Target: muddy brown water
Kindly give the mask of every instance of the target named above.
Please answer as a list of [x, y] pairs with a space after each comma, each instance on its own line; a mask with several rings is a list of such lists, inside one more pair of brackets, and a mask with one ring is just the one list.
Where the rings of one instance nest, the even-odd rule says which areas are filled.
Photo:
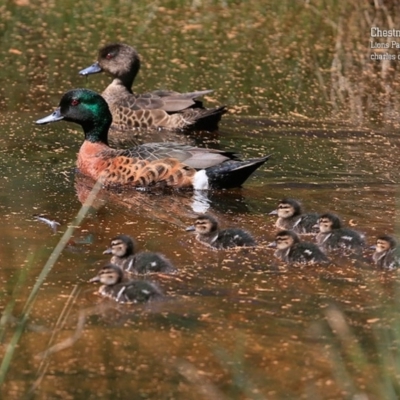
[[[40, 290], [26, 330], [16, 351], [3, 390], [18, 397], [27, 394], [41, 374], [39, 354], [78, 332], [78, 340], [66, 348], [48, 356], [48, 363], [37, 391], [39, 398], [50, 396], [67, 398], [126, 397], [133, 393], [140, 398], [194, 398], [220, 398], [275, 398], [305, 396], [315, 392], [322, 398], [336, 398], [344, 389], [333, 379], [336, 366], [328, 350], [338, 341], [327, 325], [327, 310], [337, 306], [358, 334], [357, 340], [373, 343], [371, 331], [373, 324], [391, 324], [385, 318], [384, 305], [392, 300], [396, 273], [384, 274], [363, 263], [335, 255], [336, 266], [292, 268], [277, 263], [267, 245], [275, 237], [274, 218], [268, 215], [282, 197], [291, 196], [302, 200], [308, 210], [337, 212], [366, 234], [371, 245], [377, 233], [395, 231], [396, 169], [387, 170], [389, 161], [384, 154], [398, 144], [399, 138], [355, 130], [287, 126], [273, 127], [259, 119], [257, 131], [246, 119], [227, 117], [223, 122], [220, 137], [221, 147], [240, 149], [249, 158], [272, 151], [273, 158], [239, 189], [209, 193], [208, 199], [195, 199], [192, 193], [100, 193], [94, 207], [76, 231]], [[74, 159], [82, 138], [79, 129], [65, 123], [38, 129], [31, 124], [36, 114], [3, 115], [2, 158], [3, 181], [1, 202], [3, 225], [0, 249], [4, 305], [13, 298], [17, 301], [13, 315], [17, 317], [48, 256], [78, 211], [91, 183], [74, 175]], [[171, 278], [155, 278], [168, 296], [166, 301], [142, 306], [118, 306], [95, 295], [96, 287], [87, 282], [107, 259], [102, 253], [111, 237], [124, 232], [135, 237], [143, 249], [163, 252], [176, 264], [180, 274]], [[214, 251], [200, 245], [185, 230], [196, 214], [198, 206], [218, 217], [222, 225], [244, 227], [256, 237], [260, 245], [253, 250]], [[54, 234], [48, 226], [31, 218], [36, 212], [43, 212], [60, 222], [59, 233]], [[71, 295], [74, 302], [61, 327], [54, 326]], [[19, 281], [24, 267], [34, 253], [24, 282]], [[7, 327], [5, 342], [10, 339], [15, 325]], [[77, 328], [81, 313], [85, 315], [83, 329]], [[362, 372], [360, 379], [368, 385], [368, 373]], [[333, 395], [326, 396], [327, 387]]]
[[[1, 350], [4, 355], [28, 295], [50, 254], [78, 212], [91, 184], [75, 175], [74, 162], [83, 136], [78, 126], [63, 122], [37, 128], [33, 121], [50, 113], [64, 91], [79, 85], [99, 90], [110, 80], [103, 75], [84, 80], [76, 72], [94, 61], [98, 43], [116, 40], [134, 43], [131, 32], [135, 32], [149, 63], [142, 73], [138, 88], [202, 89], [215, 86], [219, 90], [207, 99], [209, 105], [227, 102], [232, 112], [222, 118], [219, 135], [210, 145], [239, 151], [245, 159], [272, 153], [272, 158], [239, 189], [212, 192], [200, 199], [191, 193], [100, 192], [90, 212], [79, 226], [41, 287], [26, 328], [15, 351], [2, 390], [3, 398], [76, 399], [114, 398], [161, 399], [268, 399], [293, 398], [334, 399], [366, 394], [372, 398], [381, 398], [377, 382], [382, 366], [381, 354], [396, 345], [397, 336], [381, 338], [399, 319], [395, 308], [398, 274], [377, 272], [367, 261], [371, 253], [366, 249], [363, 262], [334, 254], [334, 267], [290, 267], [277, 263], [267, 245], [275, 235], [274, 218], [268, 215], [282, 197], [293, 197], [302, 201], [307, 211], [333, 211], [366, 235], [370, 245], [377, 234], [395, 232], [398, 219], [399, 136], [397, 130], [358, 128], [336, 121], [317, 120], [318, 107], [309, 118], [268, 115], [266, 94], [259, 88], [268, 85], [267, 65], [258, 54], [263, 45], [254, 39], [252, 47], [236, 36], [236, 27], [229, 34], [232, 43], [214, 41], [204, 33], [201, 41], [193, 32], [202, 32], [197, 24], [207, 24], [211, 33], [224, 24], [211, 17], [209, 21], [186, 9], [182, 15], [166, 6], [164, 20], [156, 21], [151, 34], [139, 34], [147, 25], [136, 16], [116, 33], [111, 32], [128, 7], [111, 5], [85, 25], [82, 20], [91, 11], [82, 3], [78, 3], [75, 18], [69, 5], [65, 10], [28, 3], [24, 5], [9, 4], [1, 30], [7, 44], [2, 49], [0, 134], [0, 187], [1, 233], [0, 248], [1, 310], [14, 299], [13, 321], [6, 325]], [[118, 232], [135, 236], [142, 250], [161, 251], [176, 265], [180, 273], [170, 278], [154, 277], [167, 295], [165, 301], [144, 305], [117, 305], [96, 295], [96, 286], [87, 282], [108, 259], [101, 254]], [[258, 248], [216, 252], [198, 244], [186, 229], [200, 209], [216, 215], [223, 227], [243, 227], [253, 234], [259, 244]], [[31, 216], [43, 212], [61, 224], [57, 233]], [[144, 5], [139, 11], [151, 21], [156, 9]], [[210, 58], [210, 51], [223, 43], [221, 60]], [[43, 353], [70, 338], [69, 344], [42, 358]], [[263, 21], [262, 12], [253, 9], [247, 18]], [[244, 53], [254, 64], [236, 61]], [[229, 18], [231, 11], [226, 8], [219, 18]], [[188, 34], [185, 42], [179, 32], [183, 27]], [[170, 29], [172, 40], [163, 42]], [[81, 39], [85, 29], [91, 33]], [[397, 377], [395, 368], [387, 367]]]

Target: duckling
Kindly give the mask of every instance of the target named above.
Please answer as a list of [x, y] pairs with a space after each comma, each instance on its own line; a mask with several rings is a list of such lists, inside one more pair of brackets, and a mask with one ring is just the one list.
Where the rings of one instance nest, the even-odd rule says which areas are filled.
[[373, 261], [377, 267], [381, 269], [392, 270], [397, 269], [400, 265], [400, 258], [397, 252], [397, 243], [396, 239], [392, 236], [388, 235], [381, 235], [377, 237], [376, 246], [372, 246], [375, 250], [375, 251], [372, 257]]
[[285, 198], [280, 201], [277, 209], [269, 213], [269, 215], [279, 215], [275, 225], [278, 229], [291, 230], [299, 234], [313, 233], [315, 230], [314, 226], [318, 221], [319, 215], [316, 213], [309, 213], [303, 214], [302, 210], [301, 205], [297, 200], [290, 198]]
[[196, 239], [209, 246], [218, 249], [223, 249], [241, 246], [249, 247], [256, 246], [256, 243], [252, 236], [247, 232], [241, 229], [235, 228], [231, 228], [220, 231], [218, 221], [212, 216], [204, 214], [197, 217], [197, 218], [193, 226], [186, 228], [186, 231], [196, 231]]
[[150, 93], [140, 94], [134, 94], [131, 88], [134, 80], [140, 68], [140, 59], [136, 50], [131, 46], [120, 43], [113, 43], [100, 48], [98, 52], [98, 60], [93, 65], [80, 71], [80, 75], [86, 76], [104, 71], [113, 77], [112, 83], [103, 91], [102, 95], [107, 102], [113, 115], [113, 128], [120, 130], [136, 128], [154, 128], [160, 127], [168, 129], [183, 129], [188, 128], [200, 130], [216, 130], [221, 117], [227, 111], [225, 106], [208, 109], [204, 109], [201, 102], [195, 99], [213, 91], [211, 90], [198, 91], [186, 93], [158, 90]]
[[145, 280], [131, 281], [124, 281], [124, 272], [118, 265], [108, 264], [99, 271], [98, 275], [88, 281], [91, 282], [100, 282], [104, 285], [100, 287], [99, 292], [102, 296], [110, 298], [120, 303], [140, 303], [161, 298], [163, 294], [159, 288], [153, 283]]
[[163, 254], [152, 252], [140, 252], [135, 254], [135, 244], [133, 240], [130, 236], [122, 234], [115, 237], [111, 240], [111, 247], [103, 252], [103, 254], [112, 254], [111, 263], [120, 267], [124, 271], [135, 274], [143, 274], [157, 272], [168, 273], [172, 273], [176, 271], [176, 269], [168, 259]]
[[316, 241], [319, 246], [324, 249], [329, 250], [340, 248], [358, 251], [361, 251], [365, 244], [364, 236], [360, 233], [349, 228], [344, 228], [340, 219], [337, 215], [330, 213], [326, 213], [321, 215], [318, 221], [319, 232], [316, 237]]
[[330, 261], [326, 255], [321, 250], [318, 246], [313, 243], [300, 241], [299, 237], [295, 232], [288, 230], [284, 230], [277, 233], [274, 242], [269, 245], [271, 247], [276, 247], [277, 249], [274, 254], [274, 256], [287, 263], [305, 263], [309, 264], [318, 263], [329, 263]]
[[[190, 147], [189, 158], [196, 161], [195, 165], [181, 161], [174, 156], [182, 149], [179, 144], [170, 145], [168, 152], [174, 152], [173, 156], [158, 155], [147, 144], [127, 150], [116, 150], [109, 147], [107, 137], [112, 118], [108, 105], [100, 95], [87, 89], [74, 89], [64, 94], [60, 102], [60, 106], [50, 115], [37, 121], [37, 125], [64, 120], [74, 122], [82, 126], [86, 138], [79, 151], [77, 163], [79, 171], [95, 180], [100, 180], [106, 186], [122, 186], [135, 188], [139, 187], [143, 188], [156, 187], [189, 188], [203, 190], [214, 188], [222, 188], [239, 187], [254, 171], [268, 160], [270, 156], [241, 161], [232, 153]], [[167, 147], [163, 143], [160, 147]]]

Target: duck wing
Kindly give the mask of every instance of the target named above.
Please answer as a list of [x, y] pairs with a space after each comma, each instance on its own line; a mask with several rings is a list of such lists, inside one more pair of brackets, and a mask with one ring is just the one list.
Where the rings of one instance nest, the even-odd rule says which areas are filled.
[[147, 143], [128, 150], [123, 150], [120, 154], [125, 156], [138, 158], [144, 160], [158, 160], [168, 158], [176, 159], [187, 166], [196, 169], [203, 169], [215, 166], [229, 160], [239, 160], [238, 156], [235, 152], [218, 150], [219, 149], [209, 149], [175, 143]]
[[225, 106], [207, 109], [199, 108], [191, 108], [183, 110], [182, 112], [170, 114], [159, 107], [154, 109], [140, 109], [138, 106], [132, 107], [127, 106], [130, 101], [123, 101], [125, 105], [109, 103], [110, 110], [113, 117], [113, 121], [112, 125], [114, 129], [123, 131], [139, 129], [161, 128], [177, 130], [188, 129], [192, 129], [213, 131], [218, 128], [218, 123], [222, 117], [227, 111]]
[[183, 93], [161, 90], [157, 90], [148, 93], [140, 94], [134, 94], [126, 98], [119, 102], [119, 105], [137, 110], [140, 109], [145, 109], [152, 110], [159, 109], [170, 113], [179, 112], [192, 107], [202, 107], [201, 102], [195, 100], [195, 99], [211, 92], [213, 90], [198, 91]]

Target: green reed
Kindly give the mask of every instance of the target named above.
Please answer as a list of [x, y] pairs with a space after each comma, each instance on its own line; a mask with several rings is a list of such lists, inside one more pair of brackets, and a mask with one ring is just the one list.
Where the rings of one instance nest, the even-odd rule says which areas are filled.
[[[29, 318], [30, 313], [33, 309], [38, 292], [43, 283], [71, 238], [75, 230], [81, 223], [89, 211], [98, 193], [102, 186], [99, 180], [93, 187], [86, 201], [82, 206], [73, 222], [68, 227], [60, 239], [47, 261], [39, 275], [33, 288], [32, 289], [24, 306], [13, 335], [10, 341], [6, 346], [5, 354], [0, 365], [0, 386], [4, 383], [6, 376], [19, 341], [24, 331]], [[12, 301], [7, 305], [2, 317], [0, 328], [0, 337], [4, 337], [7, 321], [9, 320], [14, 304], [14, 300], [10, 300]], [[27, 266], [22, 272], [16, 286], [15, 293], [22, 289], [18, 286], [24, 284], [26, 272], [33, 263], [36, 254], [34, 254], [28, 258]]]

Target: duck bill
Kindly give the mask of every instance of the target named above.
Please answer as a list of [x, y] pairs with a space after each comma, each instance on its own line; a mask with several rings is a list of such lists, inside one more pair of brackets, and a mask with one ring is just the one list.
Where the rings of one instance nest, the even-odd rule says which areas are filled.
[[272, 248], [276, 248], [277, 246], [277, 242], [275, 241], [270, 243], [267, 245], [267, 247]]
[[272, 211], [267, 215], [277, 215], [278, 214], [278, 210], [274, 210]]
[[109, 248], [104, 251], [103, 250], [103, 254], [112, 254], [112, 250], [113, 249]]
[[92, 278], [88, 281], [91, 283], [95, 282], [99, 282], [100, 281], [100, 277], [98, 276], [96, 276]]
[[193, 225], [194, 226], [190, 226], [185, 229], [187, 231], [195, 231], [195, 226]]
[[374, 250], [376, 250], [377, 246], [376, 248], [376, 245], [373, 245], [369, 247], [369, 249]]
[[56, 122], [61, 120], [64, 119], [64, 115], [63, 117], [60, 112], [60, 108], [57, 108], [53, 113], [48, 116], [38, 120], [34, 123], [41, 125], [53, 122]]
[[79, 72], [80, 75], [85, 76], [102, 72], [102, 69], [98, 63], [99, 62], [95, 62], [95, 63], [88, 67], [80, 71]]

